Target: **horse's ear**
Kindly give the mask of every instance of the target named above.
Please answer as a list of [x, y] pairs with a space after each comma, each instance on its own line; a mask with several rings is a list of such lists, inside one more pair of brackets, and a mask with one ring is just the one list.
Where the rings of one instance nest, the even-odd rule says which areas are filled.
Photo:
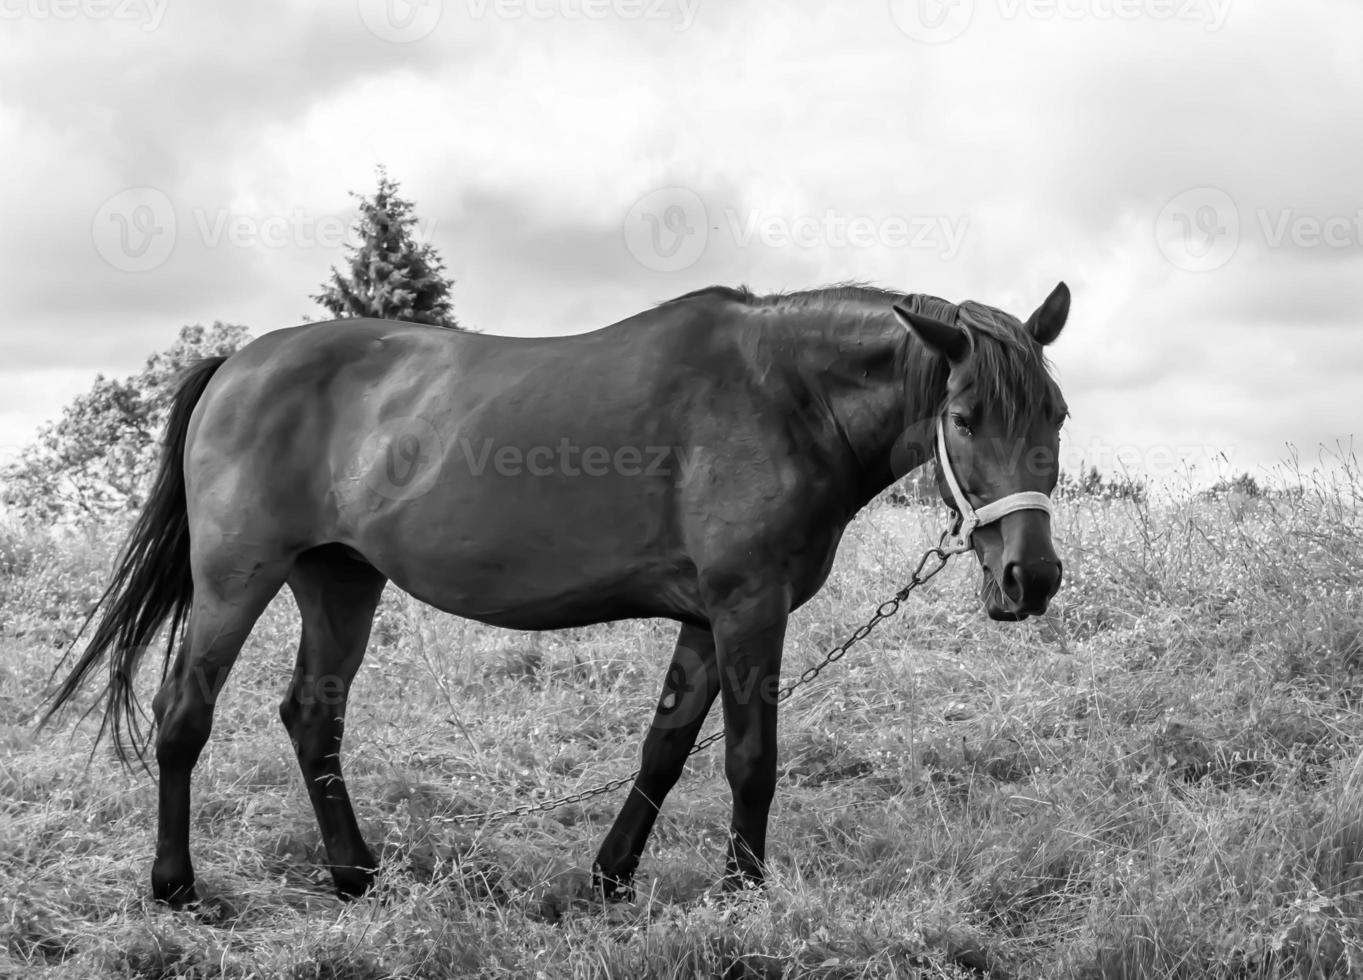
[[1044, 302], [1031, 316], [1026, 324], [1028, 332], [1043, 346], [1050, 344], [1059, 336], [1067, 320], [1071, 298], [1069, 289], [1064, 282], [1060, 282]]
[[895, 304], [892, 308], [900, 320], [927, 348], [943, 355], [952, 363], [960, 363], [969, 354], [970, 342], [966, 331], [952, 324], [914, 312], [899, 304]]

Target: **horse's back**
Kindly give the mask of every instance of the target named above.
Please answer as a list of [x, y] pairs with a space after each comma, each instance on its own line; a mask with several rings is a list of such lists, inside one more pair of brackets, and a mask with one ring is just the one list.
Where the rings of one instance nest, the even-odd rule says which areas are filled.
[[689, 569], [679, 504], [685, 483], [702, 464], [693, 431], [714, 405], [712, 388], [734, 369], [714, 316], [662, 308], [588, 334], [550, 338], [505, 338], [372, 319], [312, 324], [266, 334], [227, 361], [201, 403], [185, 458], [192, 521], [241, 537], [268, 540], [289, 551], [335, 542], [350, 546], [408, 591], [451, 611], [493, 622], [542, 625], [573, 619], [576, 603], [593, 605], [583, 619], [650, 614], [691, 615], [696, 607], [691, 587], [674, 585]]
[[[658, 308], [588, 333], [550, 337], [512, 337], [481, 334], [394, 321], [360, 318], [308, 324], [267, 333], [232, 356], [214, 381], [215, 389], [235, 388], [234, 399], [247, 398], [259, 412], [329, 391], [349, 400], [358, 386], [373, 407], [416, 403], [429, 387], [445, 402], [440, 411], [472, 410], [498, 398], [560, 408], [590, 424], [605, 427], [620, 420], [593, 408], [634, 407], [640, 415], [667, 412], [678, 385], [724, 373], [732, 344], [726, 343], [722, 311], [712, 307]], [[572, 423], [572, 418], [560, 416], [555, 424]]]

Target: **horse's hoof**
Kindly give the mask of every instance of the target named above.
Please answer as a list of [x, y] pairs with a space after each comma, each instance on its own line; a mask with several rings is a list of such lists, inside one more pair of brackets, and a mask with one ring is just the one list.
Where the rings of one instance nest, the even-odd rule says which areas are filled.
[[372, 889], [376, 876], [373, 870], [358, 868], [333, 869], [333, 879], [338, 896], [343, 900], [354, 900], [362, 897]]
[[604, 901], [610, 903], [632, 902], [635, 896], [635, 892], [632, 876], [616, 875], [611, 875], [604, 872], [599, 868], [594, 868], [592, 875], [592, 892]]
[[154, 881], [152, 890], [154, 900], [169, 907], [174, 910], [179, 911], [198, 904], [199, 900], [195, 885], [192, 881], [179, 883]]

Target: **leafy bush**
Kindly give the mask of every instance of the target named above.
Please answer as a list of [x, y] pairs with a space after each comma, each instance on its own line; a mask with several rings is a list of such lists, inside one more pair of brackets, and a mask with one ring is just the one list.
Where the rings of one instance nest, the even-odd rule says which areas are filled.
[[97, 376], [90, 390], [74, 399], [55, 422], [47, 423], [17, 460], [0, 471], [0, 501], [22, 520], [42, 524], [101, 521], [139, 510], [159, 457], [158, 437], [176, 380], [184, 369], [202, 357], [230, 354], [249, 341], [249, 330], [239, 325], [216, 323], [211, 327], [196, 325], [183, 327], [173, 345], [149, 357], [141, 373], [119, 380]]
[[1258, 499], [1267, 495], [1267, 489], [1260, 484], [1257, 479], [1248, 473], [1242, 473], [1232, 478], [1222, 478], [1206, 491], [1207, 497], [1229, 496], [1236, 495], [1254, 499]]
[[1125, 500], [1139, 502], [1147, 499], [1147, 487], [1141, 479], [1126, 475], [1104, 475], [1094, 465], [1076, 475], [1061, 471], [1055, 494], [1073, 499], [1086, 497], [1108, 500]]

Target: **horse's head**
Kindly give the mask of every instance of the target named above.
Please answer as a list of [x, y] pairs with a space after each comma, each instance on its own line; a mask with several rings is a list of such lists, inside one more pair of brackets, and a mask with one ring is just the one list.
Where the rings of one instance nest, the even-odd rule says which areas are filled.
[[[1062, 582], [1062, 564], [1052, 545], [1048, 498], [1057, 483], [1059, 430], [1068, 410], [1041, 351], [1059, 335], [1067, 319], [1071, 295], [1062, 282], [1024, 324], [1008, 314], [971, 302], [955, 308], [938, 300], [920, 304], [916, 296], [894, 310], [924, 346], [945, 358], [949, 368], [945, 398], [934, 421], [939, 487], [946, 502], [966, 517], [964, 530], [984, 570], [980, 595], [991, 619], [1013, 621], [1044, 612]], [[970, 528], [971, 511], [978, 512], [979, 526]]]

